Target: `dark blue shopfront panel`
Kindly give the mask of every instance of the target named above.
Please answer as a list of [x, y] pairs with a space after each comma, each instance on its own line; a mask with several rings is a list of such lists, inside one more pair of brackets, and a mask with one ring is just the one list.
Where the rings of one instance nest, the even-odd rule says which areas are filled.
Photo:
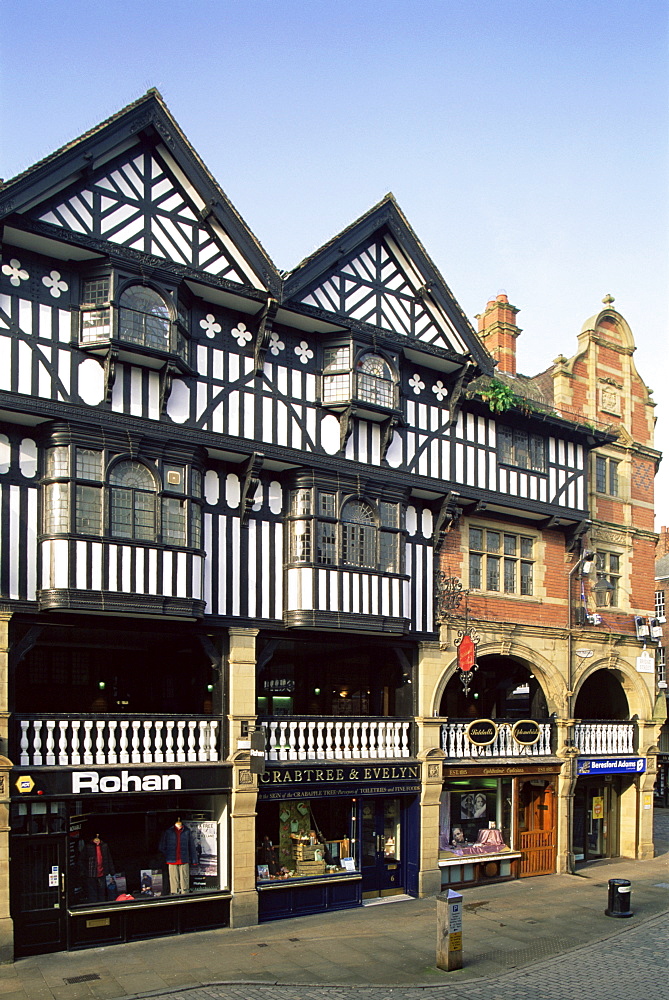
[[258, 919], [260, 923], [283, 918], [318, 913], [327, 910], [346, 909], [361, 906], [361, 878], [349, 879], [344, 879], [320, 883], [301, 883], [294, 881], [281, 886], [259, 890], [259, 908]]

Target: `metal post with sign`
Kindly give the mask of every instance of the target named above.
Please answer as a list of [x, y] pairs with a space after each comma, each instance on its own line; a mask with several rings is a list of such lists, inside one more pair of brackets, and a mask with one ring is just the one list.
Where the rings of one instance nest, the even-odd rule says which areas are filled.
[[449, 889], [447, 893], [437, 894], [437, 941], [436, 962], [437, 968], [447, 971], [457, 970], [463, 968], [462, 945], [462, 895]]

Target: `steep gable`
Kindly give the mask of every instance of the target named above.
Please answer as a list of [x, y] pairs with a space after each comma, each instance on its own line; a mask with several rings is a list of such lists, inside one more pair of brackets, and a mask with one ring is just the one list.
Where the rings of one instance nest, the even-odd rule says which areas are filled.
[[284, 302], [292, 301], [326, 314], [335, 314], [352, 322], [372, 326], [395, 335], [461, 356], [472, 355], [485, 371], [491, 368], [490, 359], [456, 301], [399, 210], [390, 194], [379, 205], [297, 267], [286, 279]]
[[35, 233], [55, 239], [85, 242], [91, 249], [104, 252], [106, 243], [208, 274], [234, 284], [277, 291], [281, 281], [271, 261], [200, 160], [155, 91], [150, 91], [144, 98], [5, 185], [0, 194], [0, 216], [20, 217], [21, 224]]

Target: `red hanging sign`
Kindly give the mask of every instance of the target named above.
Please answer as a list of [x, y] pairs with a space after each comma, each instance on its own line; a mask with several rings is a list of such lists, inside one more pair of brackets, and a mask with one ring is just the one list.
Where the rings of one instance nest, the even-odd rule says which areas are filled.
[[476, 665], [476, 646], [470, 634], [464, 634], [458, 646], [458, 652], [457, 657], [458, 667], [461, 671], [468, 672]]

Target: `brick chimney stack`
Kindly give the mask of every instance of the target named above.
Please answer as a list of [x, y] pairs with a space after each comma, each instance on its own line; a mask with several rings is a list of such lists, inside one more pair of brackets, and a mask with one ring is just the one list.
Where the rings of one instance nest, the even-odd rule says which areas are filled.
[[494, 359], [498, 362], [497, 371], [516, 376], [516, 338], [522, 332], [515, 322], [515, 318], [519, 310], [509, 303], [506, 293], [499, 293], [494, 300], [488, 301], [485, 312], [477, 316], [479, 337]]
[[661, 526], [656, 552], [656, 557], [659, 558], [668, 554], [669, 554], [669, 531], [666, 526]]

